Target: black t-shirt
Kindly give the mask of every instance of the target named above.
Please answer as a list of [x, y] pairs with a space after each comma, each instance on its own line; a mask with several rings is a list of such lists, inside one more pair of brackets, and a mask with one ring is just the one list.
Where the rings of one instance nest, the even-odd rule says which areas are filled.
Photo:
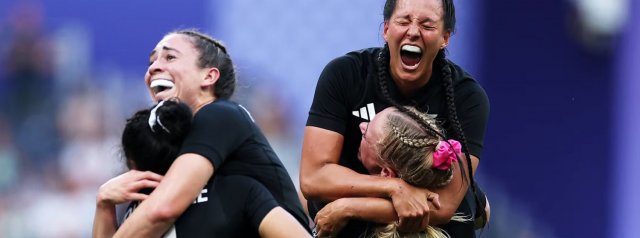
[[[368, 172], [357, 158], [357, 153], [362, 134], [358, 126], [361, 122], [369, 121], [380, 111], [391, 106], [385, 99], [379, 86], [377, 58], [381, 48], [370, 48], [346, 54], [331, 61], [324, 69], [318, 81], [313, 102], [309, 114], [307, 125], [322, 128], [340, 133], [344, 136], [344, 143], [339, 162], [342, 165], [360, 173], [367, 174]], [[452, 74], [457, 114], [466, 137], [470, 154], [480, 158], [483, 146], [483, 140], [489, 112], [489, 103], [487, 95], [480, 85], [468, 74], [458, 66], [450, 62]], [[448, 137], [455, 135], [447, 119], [447, 108], [444, 88], [439, 69], [434, 68], [432, 76], [427, 84], [408, 97], [403, 97], [390, 76], [386, 77], [389, 93], [394, 100], [404, 105], [415, 106], [420, 110], [436, 116], [436, 120], [441, 123], [447, 131]], [[362, 222], [351, 221], [339, 237], [355, 237], [367, 228]], [[309, 200], [309, 211], [312, 217], [325, 205], [320, 202]], [[471, 214], [469, 206], [463, 201], [458, 211], [467, 214]], [[449, 234], [456, 238], [455, 232], [448, 230]]]
[[242, 175], [250, 177], [263, 184], [280, 206], [293, 215], [305, 228], [309, 229], [308, 221], [298, 197], [295, 187], [288, 173], [247, 110], [238, 104], [223, 99], [219, 99], [201, 108], [195, 115], [192, 124], [192, 129], [182, 145], [180, 154], [193, 153], [206, 157], [214, 166], [214, 176], [221, 175]]
[[[215, 175], [207, 184], [198, 197], [176, 221], [171, 229], [165, 233], [164, 238], [189, 237], [226, 237], [233, 238], [238, 237], [259, 238], [258, 228], [264, 217], [274, 208], [279, 205], [269, 191], [260, 183], [250, 177], [233, 175], [229, 176]], [[138, 205], [137, 201], [129, 204], [124, 216], [125, 220]]]

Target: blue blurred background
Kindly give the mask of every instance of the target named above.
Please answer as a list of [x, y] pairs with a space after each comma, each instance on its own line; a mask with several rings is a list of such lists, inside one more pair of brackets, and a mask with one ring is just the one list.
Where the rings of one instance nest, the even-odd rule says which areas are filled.
[[[318, 75], [327, 62], [352, 50], [382, 45], [382, 0], [266, 1], [251, 0], [174, 2], [165, 0], [108, 1], [36, 0], [2, 0], [0, 4], [0, 237], [90, 237], [96, 190], [100, 184], [124, 170], [118, 142], [125, 119], [138, 109], [151, 105], [143, 80], [149, 52], [166, 32], [179, 28], [196, 27], [220, 39], [227, 45], [239, 72], [239, 87], [235, 99], [249, 107], [293, 177], [297, 181], [302, 133]], [[640, 93], [640, 2], [630, 0], [568, 0], [510, 1], [456, 0], [458, 27], [449, 47], [449, 56], [476, 77], [485, 88], [491, 101], [491, 115], [485, 142], [486, 147], [477, 176], [492, 202], [492, 222], [480, 237], [638, 237], [640, 220], [640, 172]]]

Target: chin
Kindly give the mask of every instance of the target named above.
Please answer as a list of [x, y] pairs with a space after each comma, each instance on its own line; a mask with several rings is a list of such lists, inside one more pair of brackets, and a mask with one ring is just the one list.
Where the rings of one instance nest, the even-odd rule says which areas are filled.
[[400, 74], [399, 73], [399, 78], [401, 81], [408, 82], [415, 82], [419, 80], [421, 78], [420, 75], [413, 73], [408, 73], [404, 72]]

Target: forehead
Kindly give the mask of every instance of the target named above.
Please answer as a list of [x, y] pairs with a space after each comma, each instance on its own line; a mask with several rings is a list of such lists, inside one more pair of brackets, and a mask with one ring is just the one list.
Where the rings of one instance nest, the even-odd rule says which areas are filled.
[[170, 34], [165, 36], [162, 40], [159, 41], [153, 50], [152, 54], [159, 51], [167, 49], [174, 49], [184, 54], [187, 53], [197, 53], [192, 41], [188, 36], [181, 34]]
[[444, 12], [443, 9], [441, 0], [398, 0], [397, 2], [395, 11], [393, 12], [393, 16], [398, 16], [403, 17], [407, 16], [421, 18], [428, 18], [432, 20], [440, 20]]
[[369, 131], [373, 131], [373, 134], [379, 135], [377, 134], [382, 133], [385, 125], [388, 120], [388, 117], [390, 113], [396, 110], [395, 108], [389, 107], [378, 113], [373, 120], [369, 123], [368, 128]]

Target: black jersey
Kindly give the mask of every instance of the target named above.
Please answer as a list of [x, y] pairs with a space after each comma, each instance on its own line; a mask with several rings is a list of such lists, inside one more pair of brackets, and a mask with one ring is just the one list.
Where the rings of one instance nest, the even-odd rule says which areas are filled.
[[[370, 48], [346, 54], [331, 61], [324, 69], [318, 81], [312, 105], [310, 109], [307, 125], [327, 129], [341, 134], [345, 137], [339, 164], [364, 174], [368, 173], [362, 164], [357, 158], [358, 149], [362, 135], [358, 125], [362, 122], [369, 121], [374, 118], [376, 113], [392, 105], [386, 101], [379, 86], [377, 58], [381, 48]], [[483, 146], [483, 140], [489, 112], [489, 103], [486, 93], [478, 83], [468, 74], [455, 64], [451, 63], [452, 74], [458, 118], [463, 128], [467, 141], [470, 154], [480, 158]], [[447, 109], [445, 93], [440, 75], [439, 69], [434, 68], [432, 76], [428, 83], [408, 97], [402, 95], [390, 76], [386, 77], [389, 93], [392, 98], [400, 104], [414, 106], [420, 110], [436, 117], [443, 127], [450, 132], [447, 136], [453, 135], [447, 119]], [[352, 220], [340, 237], [354, 237], [366, 229], [361, 223]], [[312, 217], [323, 207], [322, 203], [309, 200], [309, 211]], [[458, 211], [467, 214], [471, 214], [470, 208], [464, 201]], [[455, 232], [447, 231], [454, 237]]]
[[287, 171], [246, 109], [240, 105], [223, 99], [219, 99], [201, 108], [195, 115], [190, 132], [182, 145], [180, 154], [191, 153], [199, 154], [211, 161], [214, 167], [214, 176], [221, 175], [242, 175], [250, 177], [263, 184], [280, 206], [293, 215], [305, 228], [309, 229], [308, 221], [298, 197], [295, 187]]
[[[279, 205], [269, 191], [260, 183], [250, 177], [242, 176], [231, 176], [215, 175], [207, 184], [200, 194], [180, 217], [176, 221], [169, 231], [164, 234], [164, 238], [189, 237], [226, 237], [233, 238], [238, 237], [259, 238], [258, 228], [264, 217], [274, 208]], [[137, 201], [129, 204], [124, 216], [125, 220], [138, 205]]]

